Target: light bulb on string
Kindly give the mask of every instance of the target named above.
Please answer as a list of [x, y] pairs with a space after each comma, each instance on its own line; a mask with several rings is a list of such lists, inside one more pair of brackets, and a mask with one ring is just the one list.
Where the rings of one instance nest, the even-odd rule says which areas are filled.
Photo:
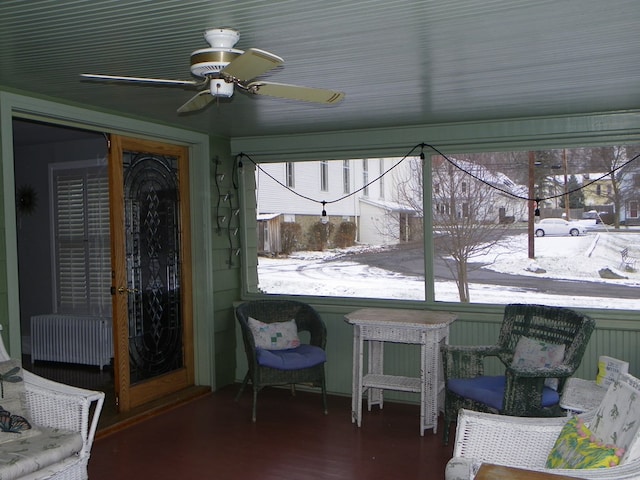
[[326, 211], [325, 206], [327, 202], [326, 201], [322, 201], [322, 206], [323, 206], [321, 214], [321, 222], [322, 224], [326, 224], [329, 222], [329, 218]]

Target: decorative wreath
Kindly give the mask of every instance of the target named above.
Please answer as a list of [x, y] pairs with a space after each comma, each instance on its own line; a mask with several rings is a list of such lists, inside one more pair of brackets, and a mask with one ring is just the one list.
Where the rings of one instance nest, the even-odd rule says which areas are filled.
[[31, 215], [35, 211], [37, 204], [37, 193], [31, 185], [24, 185], [19, 187], [17, 191], [17, 208], [19, 213], [27, 215]]

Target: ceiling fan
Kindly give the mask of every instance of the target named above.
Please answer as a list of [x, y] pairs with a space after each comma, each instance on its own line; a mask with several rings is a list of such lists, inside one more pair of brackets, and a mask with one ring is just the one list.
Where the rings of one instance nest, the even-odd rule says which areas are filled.
[[191, 54], [191, 73], [202, 80], [173, 80], [157, 78], [136, 77], [83, 73], [81, 77], [92, 80], [150, 84], [172, 86], [195, 87], [200, 91], [177, 109], [178, 114], [203, 109], [215, 98], [227, 98], [233, 95], [235, 86], [245, 93], [325, 104], [334, 104], [340, 102], [346, 94], [338, 91], [255, 80], [255, 78], [283, 64], [284, 60], [279, 56], [263, 50], [252, 48], [244, 51], [233, 48], [240, 38], [239, 32], [228, 28], [217, 28], [206, 30], [204, 36], [210, 47], [197, 50]]

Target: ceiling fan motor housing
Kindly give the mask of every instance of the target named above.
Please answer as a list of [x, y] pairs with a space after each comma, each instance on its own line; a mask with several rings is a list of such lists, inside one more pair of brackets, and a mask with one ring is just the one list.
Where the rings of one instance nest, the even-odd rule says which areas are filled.
[[238, 42], [240, 35], [238, 31], [228, 28], [214, 28], [205, 31], [204, 36], [211, 47], [194, 51], [191, 55], [191, 65], [190, 69], [192, 74], [199, 77], [213, 76], [217, 76], [223, 68], [240, 55], [244, 53], [242, 50], [234, 49], [234, 45]]
[[194, 51], [191, 55], [191, 63], [190, 70], [192, 74], [198, 77], [217, 76], [224, 67], [244, 52], [236, 49], [226, 49], [224, 50], [213, 47]]

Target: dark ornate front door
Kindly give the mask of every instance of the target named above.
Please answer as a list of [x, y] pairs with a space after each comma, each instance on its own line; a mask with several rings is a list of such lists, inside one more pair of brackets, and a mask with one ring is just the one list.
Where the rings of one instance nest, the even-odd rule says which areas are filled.
[[188, 150], [184, 147], [112, 135], [111, 139], [110, 160], [110, 190], [112, 206], [112, 261], [116, 397], [119, 411], [123, 412], [193, 384], [193, 343], [192, 334], [188, 199]]

